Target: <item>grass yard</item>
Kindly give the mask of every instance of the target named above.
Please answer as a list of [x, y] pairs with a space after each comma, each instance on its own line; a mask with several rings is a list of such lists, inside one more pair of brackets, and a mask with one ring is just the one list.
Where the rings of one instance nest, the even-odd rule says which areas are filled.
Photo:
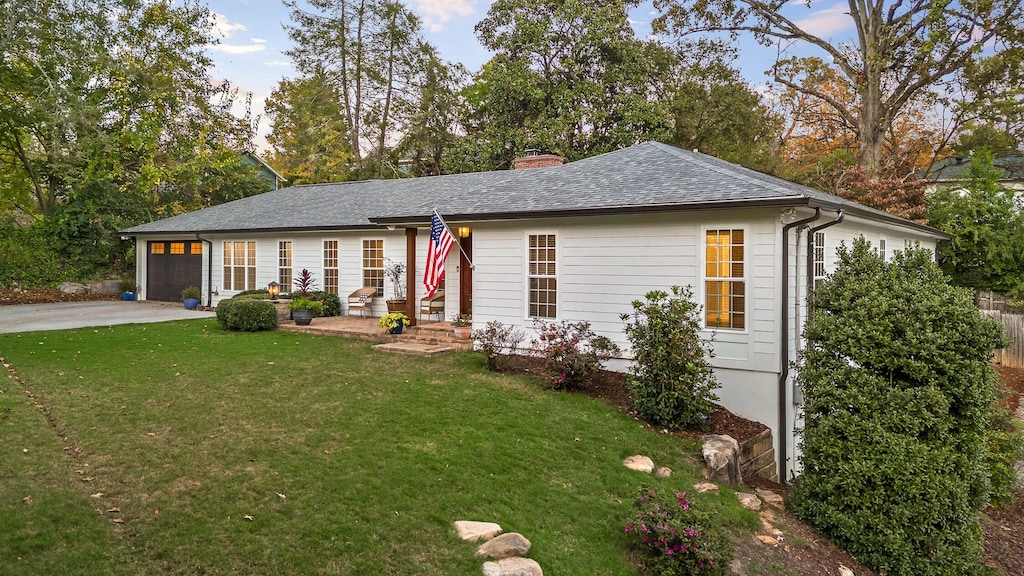
[[[0, 354], [21, 379], [0, 381], [0, 574], [481, 574], [474, 545], [456, 539], [453, 520], [493, 521], [532, 540], [531, 556], [551, 575], [631, 574], [632, 570], [623, 525], [640, 486], [681, 492], [692, 488], [693, 474], [681, 457], [696, 447], [651, 431], [602, 402], [580, 396], [547, 392], [525, 378], [486, 373], [481, 356], [465, 352], [430, 359], [375, 352], [367, 342], [283, 332], [249, 334], [222, 332], [213, 320], [179, 322], [0, 336]], [[641, 452], [676, 471], [670, 479], [657, 479], [623, 468], [622, 458]], [[756, 526], [756, 516], [739, 508], [731, 492], [711, 498], [731, 525], [746, 531]]]

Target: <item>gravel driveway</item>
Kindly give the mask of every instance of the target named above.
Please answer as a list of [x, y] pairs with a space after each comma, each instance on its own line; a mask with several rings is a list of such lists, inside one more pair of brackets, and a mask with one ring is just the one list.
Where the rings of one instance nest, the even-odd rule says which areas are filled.
[[204, 312], [184, 309], [181, 303], [146, 301], [90, 301], [6, 306], [0, 306], [0, 333], [8, 333], [53, 330], [122, 324], [159, 322], [184, 319], [211, 318], [215, 317], [214, 312]]

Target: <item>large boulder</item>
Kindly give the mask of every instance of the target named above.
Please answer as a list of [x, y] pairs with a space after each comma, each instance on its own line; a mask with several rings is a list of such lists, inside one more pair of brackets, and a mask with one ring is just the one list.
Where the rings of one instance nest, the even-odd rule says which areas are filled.
[[624, 459], [623, 463], [628, 469], [639, 471], [650, 474], [654, 469], [654, 464], [650, 457], [639, 455], [633, 455]]
[[543, 576], [543, 572], [540, 566], [536, 561], [526, 558], [514, 557], [502, 559], [494, 562], [486, 562], [483, 566], [483, 574], [486, 576]]
[[64, 282], [59, 285], [59, 289], [64, 293], [71, 294], [83, 294], [88, 292], [88, 287], [84, 284], [72, 282]]
[[513, 557], [524, 557], [529, 551], [531, 546], [531, 542], [519, 533], [507, 533], [496, 537], [486, 542], [479, 547], [476, 552], [476, 556], [482, 558], [488, 558], [496, 560]]
[[454, 521], [454, 527], [457, 534], [462, 540], [469, 541], [489, 540], [502, 533], [502, 529], [499, 524], [488, 522], [466, 521]]
[[701, 453], [710, 473], [710, 479], [714, 482], [722, 484], [735, 485], [743, 484], [740, 469], [740, 451], [737, 441], [729, 435], [705, 435], [702, 439]]

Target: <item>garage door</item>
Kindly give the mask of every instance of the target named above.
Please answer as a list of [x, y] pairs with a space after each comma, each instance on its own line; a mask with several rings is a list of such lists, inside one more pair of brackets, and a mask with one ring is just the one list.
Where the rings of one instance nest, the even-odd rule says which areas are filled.
[[151, 300], [172, 301], [181, 301], [181, 290], [188, 286], [201, 286], [202, 278], [202, 241], [150, 241], [148, 245], [147, 268], [148, 273], [146, 298]]

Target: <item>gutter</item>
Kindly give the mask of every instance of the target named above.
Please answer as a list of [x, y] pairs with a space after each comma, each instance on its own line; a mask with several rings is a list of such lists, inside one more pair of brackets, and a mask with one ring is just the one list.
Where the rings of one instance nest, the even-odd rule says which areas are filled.
[[212, 307], [212, 258], [213, 246], [212, 241], [200, 237], [198, 233], [194, 236], [199, 240], [207, 244], [209, 248], [207, 252], [208, 256], [207, 271], [207, 277], [208, 281], [207, 286], [207, 300], [206, 307]]
[[[786, 463], [788, 458], [787, 437], [784, 433], [787, 426], [787, 398], [789, 370], [789, 310], [788, 306], [790, 289], [789, 282], [789, 251], [788, 234], [791, 229], [798, 226], [803, 226], [817, 220], [821, 214], [821, 208], [816, 207], [814, 215], [785, 225], [782, 230], [782, 292], [783, 304], [780, 308], [782, 316], [781, 322], [780, 369], [778, 384], [779, 420], [778, 430], [779, 444], [779, 478], [781, 483], [786, 484]], [[799, 304], [794, 303], [794, 307]]]

